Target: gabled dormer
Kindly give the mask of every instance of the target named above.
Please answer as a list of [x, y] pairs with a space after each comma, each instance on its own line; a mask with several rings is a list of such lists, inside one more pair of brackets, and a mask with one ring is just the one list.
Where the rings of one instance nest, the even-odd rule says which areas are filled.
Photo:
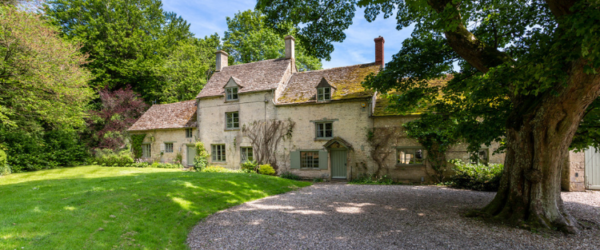
[[243, 88], [239, 79], [235, 77], [230, 77], [230, 78], [226, 84], [223, 88], [225, 89], [224, 94], [225, 92], [225, 101], [238, 101], [239, 99], [238, 93], [240, 88]]
[[331, 100], [331, 97], [335, 87], [326, 80], [323, 76], [321, 80], [319, 83], [316, 88], [317, 88], [317, 99], [316, 97], [317, 102], [326, 102]]

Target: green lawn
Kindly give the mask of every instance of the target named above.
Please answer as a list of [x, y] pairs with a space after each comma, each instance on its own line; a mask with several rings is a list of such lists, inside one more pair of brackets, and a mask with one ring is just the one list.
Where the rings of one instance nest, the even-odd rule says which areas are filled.
[[0, 178], [0, 249], [73, 249], [187, 249], [186, 238], [190, 229], [203, 218], [217, 211], [252, 200], [286, 192], [297, 188], [310, 185], [310, 183], [254, 174], [230, 173], [201, 173], [167, 169], [114, 168], [93, 166], [87, 166], [14, 174]]

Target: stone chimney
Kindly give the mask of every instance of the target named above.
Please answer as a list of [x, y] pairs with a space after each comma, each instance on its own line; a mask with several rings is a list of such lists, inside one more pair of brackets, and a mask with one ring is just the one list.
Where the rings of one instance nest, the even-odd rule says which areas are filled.
[[383, 37], [379, 36], [379, 37], [374, 39], [375, 43], [375, 64], [377, 65], [384, 66], [384, 45], [385, 41]]
[[222, 70], [224, 68], [228, 66], [228, 53], [222, 50], [220, 50], [216, 52], [216, 71], [218, 72]]
[[285, 37], [285, 58], [288, 59], [294, 59], [295, 57], [295, 39], [293, 36], [289, 35]]

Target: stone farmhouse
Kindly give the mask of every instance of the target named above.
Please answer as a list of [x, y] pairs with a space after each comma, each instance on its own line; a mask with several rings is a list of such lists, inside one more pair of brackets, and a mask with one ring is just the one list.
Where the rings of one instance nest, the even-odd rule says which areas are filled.
[[[361, 83], [368, 74], [379, 72], [384, 66], [384, 38], [375, 38], [375, 62], [329, 69], [299, 72], [295, 63], [295, 39], [288, 35], [285, 39], [285, 57], [237, 65], [228, 66], [228, 54], [224, 51], [216, 51], [216, 71], [194, 100], [168, 104], [154, 105], [128, 130], [133, 134], [146, 134], [142, 148], [144, 159], [151, 161], [172, 162], [180, 157], [183, 165], [192, 165], [195, 152], [193, 145], [197, 141], [201, 141], [211, 155], [210, 164], [237, 170], [245, 160], [267, 159], [277, 165], [279, 173], [287, 171], [306, 178], [343, 179], [348, 180], [363, 175], [387, 176], [398, 181], [417, 183], [430, 182], [434, 172], [427, 160], [427, 153], [418, 142], [406, 136], [401, 124], [417, 118], [419, 114], [401, 115], [386, 109], [387, 101], [382, 95], [362, 87]], [[564, 187], [568, 190], [584, 190], [584, 153], [571, 153], [571, 159], [565, 168]], [[476, 153], [480, 161], [492, 163], [503, 163], [504, 154], [493, 154], [498, 144]], [[459, 145], [447, 152], [447, 158], [469, 161], [472, 153], [467, 152], [464, 145]], [[265, 141], [271, 139], [279, 141], [269, 144]], [[600, 168], [597, 175], [600, 181]]]

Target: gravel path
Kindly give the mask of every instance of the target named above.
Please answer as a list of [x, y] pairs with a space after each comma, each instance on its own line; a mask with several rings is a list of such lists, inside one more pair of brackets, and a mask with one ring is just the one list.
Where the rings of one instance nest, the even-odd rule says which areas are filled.
[[[401, 249], [600, 249], [600, 228], [582, 230], [579, 235], [567, 236], [556, 233], [534, 233], [524, 230], [486, 223], [473, 218], [466, 218], [461, 215], [467, 210], [484, 206], [493, 198], [494, 193], [459, 190], [432, 186], [386, 186], [331, 184], [318, 184], [300, 190], [247, 203], [217, 213], [200, 222], [188, 236], [188, 245], [194, 249]], [[600, 192], [590, 191], [577, 193], [563, 193], [563, 199], [574, 217], [596, 222], [600, 226]]]

